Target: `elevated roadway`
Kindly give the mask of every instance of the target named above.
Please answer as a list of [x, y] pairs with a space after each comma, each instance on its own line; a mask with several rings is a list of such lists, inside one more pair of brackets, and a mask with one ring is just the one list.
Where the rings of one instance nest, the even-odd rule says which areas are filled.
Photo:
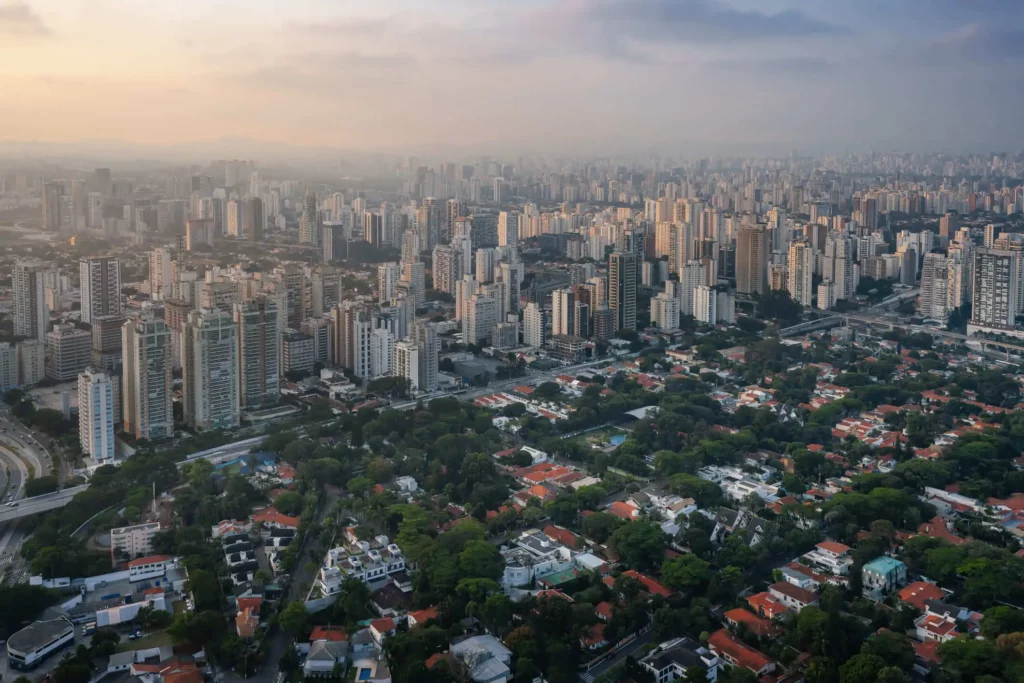
[[0, 523], [11, 522], [25, 517], [50, 511], [67, 505], [75, 495], [89, 488], [87, 484], [43, 495], [22, 499], [13, 507], [8, 504], [0, 505]]

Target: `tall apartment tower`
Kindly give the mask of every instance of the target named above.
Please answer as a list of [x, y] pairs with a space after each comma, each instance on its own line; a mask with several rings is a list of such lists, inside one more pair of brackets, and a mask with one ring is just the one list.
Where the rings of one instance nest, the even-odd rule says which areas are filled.
[[391, 375], [404, 378], [409, 382], [410, 391], [415, 392], [420, 391], [419, 347], [412, 341], [398, 341], [393, 348], [393, 354]]
[[574, 326], [575, 318], [575, 295], [572, 289], [565, 288], [552, 291], [552, 335], [572, 335], [577, 334]]
[[42, 226], [44, 230], [53, 231], [60, 231], [62, 228], [64, 193], [64, 187], [62, 183], [49, 182], [44, 184], [42, 195]]
[[543, 310], [536, 302], [531, 302], [524, 308], [524, 337], [523, 341], [526, 346], [534, 347], [538, 348], [543, 346], [546, 339], [545, 319]]
[[511, 212], [503, 211], [499, 213], [497, 226], [498, 234], [498, 246], [505, 247], [518, 247], [519, 241], [519, 216], [518, 212]]
[[466, 344], [480, 344], [490, 340], [493, 334], [494, 327], [499, 321], [498, 302], [493, 298], [478, 294], [470, 297], [466, 305], [466, 315], [463, 321], [463, 339]]
[[461, 279], [463, 275], [461, 252], [446, 244], [440, 244], [434, 247], [432, 263], [433, 289], [450, 294], [455, 294], [455, 283]]
[[251, 197], [245, 201], [242, 210], [242, 230], [247, 240], [251, 242], [261, 242], [264, 236], [265, 218], [264, 208], [262, 200], [258, 197]]
[[122, 314], [120, 263], [112, 257], [99, 257], [101, 258], [82, 259], [80, 263], [81, 317], [83, 322], [90, 323], [96, 316], [118, 315]]
[[436, 324], [415, 321], [410, 332], [410, 339], [418, 346], [419, 357], [418, 361], [420, 382], [419, 387], [421, 391], [434, 392], [438, 387], [438, 362], [440, 343], [438, 339]]
[[1018, 292], [1019, 264], [1020, 252], [981, 248], [975, 252], [973, 275], [973, 306], [971, 323], [983, 326], [1012, 327], [1019, 309]]
[[123, 430], [138, 439], [153, 440], [172, 437], [174, 433], [172, 386], [174, 365], [171, 352], [171, 332], [163, 319], [143, 315], [129, 318], [122, 328], [123, 370]]
[[919, 308], [922, 316], [945, 321], [950, 312], [949, 301], [949, 289], [950, 281], [949, 272], [952, 261], [942, 254], [937, 252], [931, 252], [924, 256], [921, 274], [921, 288], [919, 300]]
[[303, 200], [303, 207], [299, 222], [299, 242], [307, 244], [311, 244], [315, 246], [319, 246], [321, 242], [320, 237], [320, 218], [317, 198], [315, 194], [311, 192], [307, 192]]
[[740, 228], [737, 237], [736, 262], [736, 292], [744, 294], [764, 294], [768, 288], [767, 266], [768, 262], [768, 253], [767, 232], [764, 225], [745, 225]]
[[807, 307], [811, 307], [813, 300], [812, 288], [813, 272], [813, 251], [807, 241], [792, 241], [790, 245], [787, 260], [787, 290], [795, 302]]
[[313, 269], [312, 282], [311, 313], [313, 317], [321, 317], [334, 308], [342, 299], [342, 276], [340, 271], [333, 267], [320, 265]]
[[47, 267], [40, 261], [32, 260], [30, 261], [19, 261], [15, 264], [13, 276], [14, 318], [14, 334], [44, 342], [49, 321], [49, 311], [45, 302], [44, 275]]
[[171, 297], [173, 287], [171, 264], [173, 258], [171, 250], [163, 247], [153, 249], [149, 253], [149, 274], [148, 278], [151, 298], [155, 300], [160, 300]]
[[616, 329], [635, 329], [636, 325], [637, 303], [637, 283], [638, 263], [637, 254], [631, 253], [613, 252], [609, 258], [608, 302], [616, 317]]
[[97, 461], [103, 463], [114, 461], [115, 455], [114, 425], [115, 413], [115, 391], [112, 381], [107, 374], [88, 368], [78, 376], [79, 436], [82, 451]]
[[270, 407], [276, 404], [279, 398], [280, 374], [279, 312], [276, 301], [269, 295], [261, 294], [248, 301], [234, 305], [234, 321], [238, 327], [238, 351], [239, 365], [238, 370], [240, 407], [249, 410], [257, 410]]
[[401, 274], [401, 270], [398, 263], [391, 262], [378, 264], [378, 287], [377, 291], [378, 299], [378, 303], [383, 304], [389, 303], [397, 294], [397, 285]]
[[234, 322], [231, 315], [219, 310], [191, 310], [182, 337], [183, 385], [185, 421], [191, 428], [204, 430], [233, 428], [239, 425], [240, 419], [238, 326]]

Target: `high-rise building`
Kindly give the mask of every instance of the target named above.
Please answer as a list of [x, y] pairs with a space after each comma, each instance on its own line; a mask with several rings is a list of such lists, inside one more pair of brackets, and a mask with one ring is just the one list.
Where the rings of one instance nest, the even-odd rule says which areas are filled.
[[519, 222], [520, 216], [518, 212], [501, 211], [498, 216], [497, 228], [498, 234], [498, 246], [505, 247], [518, 247], [519, 241]]
[[395, 337], [389, 329], [379, 328], [372, 330], [370, 342], [370, 364], [369, 377], [379, 377], [392, 374], [393, 350], [395, 343]]
[[919, 300], [919, 308], [922, 316], [944, 321], [949, 316], [949, 271], [950, 261], [943, 254], [936, 252], [925, 254], [923, 262], [921, 277], [921, 288]]
[[110, 315], [120, 315], [122, 311], [121, 300], [121, 286], [120, 263], [112, 257], [81, 259], [80, 266], [81, 308], [81, 318], [83, 322], [90, 323], [94, 317]]
[[523, 315], [523, 341], [526, 346], [535, 347], [539, 348], [543, 346], [546, 340], [546, 329], [544, 311], [537, 303], [531, 302], [525, 307]]
[[49, 321], [49, 311], [45, 302], [45, 291], [44, 275], [47, 267], [40, 261], [19, 261], [15, 264], [13, 277], [14, 315], [14, 334], [44, 342]]
[[939, 225], [939, 235], [947, 241], [953, 238], [959, 229], [959, 216], [954, 212], [948, 212], [940, 218]]
[[438, 340], [436, 323], [426, 323], [417, 320], [413, 324], [410, 333], [410, 337], [415, 343], [419, 351], [419, 359], [418, 363], [420, 376], [419, 388], [421, 391], [432, 392], [437, 390], [438, 382], [438, 369], [440, 344]]
[[160, 300], [171, 295], [172, 289], [171, 262], [173, 258], [171, 250], [167, 248], [155, 248], [149, 252], [149, 274], [148, 278], [151, 298], [155, 300]]
[[239, 395], [240, 407], [251, 411], [270, 407], [277, 404], [279, 396], [281, 368], [280, 358], [281, 346], [279, 342], [279, 311], [275, 299], [267, 294], [260, 294], [252, 299], [234, 305], [233, 318], [238, 328], [239, 362], [238, 376], [240, 388]]
[[663, 330], [671, 330], [678, 329], [680, 324], [680, 302], [679, 298], [674, 291], [670, 292], [666, 289], [651, 299], [651, 324]]
[[433, 248], [432, 268], [433, 286], [435, 290], [451, 294], [455, 294], [455, 283], [461, 279], [463, 274], [461, 253], [450, 245], [440, 244]]
[[50, 231], [62, 231], [63, 221], [64, 187], [62, 183], [48, 182], [43, 185], [42, 200], [42, 229]]
[[68, 382], [73, 380], [90, 364], [91, 358], [92, 336], [89, 332], [77, 328], [70, 324], [57, 324], [46, 336], [46, 349], [45, 372], [47, 379], [59, 382]]
[[1016, 316], [1019, 311], [1018, 290], [1020, 252], [982, 248], [976, 251], [974, 259], [973, 278], [973, 303], [971, 323], [981, 326], [1011, 328]]
[[397, 286], [401, 272], [399, 263], [380, 263], [377, 268], [378, 276], [378, 286], [377, 290], [378, 300], [379, 304], [385, 304], [389, 302], [396, 296], [397, 290]]
[[281, 368], [284, 374], [306, 376], [313, 372], [314, 364], [314, 341], [311, 336], [295, 330], [289, 330], [281, 337]]
[[787, 289], [793, 300], [803, 306], [811, 307], [813, 296], [812, 284], [813, 276], [813, 251], [807, 241], [791, 241], [787, 259]]
[[307, 244], [311, 244], [315, 246], [320, 246], [321, 242], [321, 219], [316, 195], [311, 192], [307, 192], [303, 200], [303, 206], [299, 222], [299, 242]]
[[520, 297], [521, 293], [520, 289], [523, 278], [523, 264], [519, 262], [512, 262], [504, 261], [499, 263], [499, 271], [500, 281], [505, 284], [506, 303], [505, 308], [506, 313], [511, 314], [518, 314], [520, 310]]
[[605, 302], [596, 306], [592, 315], [592, 337], [595, 341], [600, 342], [606, 341], [614, 336], [617, 330], [616, 319], [616, 312], [609, 307]]
[[122, 327], [125, 319], [119, 315], [95, 317], [91, 323], [92, 347], [91, 365], [94, 369], [105, 372], [110, 371], [122, 365], [123, 348], [122, 343]]
[[392, 368], [391, 375], [404, 378], [408, 381], [410, 391], [414, 393], [420, 391], [420, 379], [421, 375], [419, 365], [420, 353], [419, 348], [414, 341], [405, 340], [395, 343], [393, 349]]
[[262, 242], [264, 237], [265, 217], [263, 202], [259, 197], [251, 197], [245, 201], [242, 210], [242, 230], [247, 240], [251, 242]]
[[172, 437], [174, 433], [173, 404], [172, 396], [173, 366], [171, 351], [171, 334], [164, 320], [144, 314], [130, 317], [122, 326], [123, 370], [123, 381], [124, 389], [122, 398], [123, 430], [138, 439], [154, 440]]
[[498, 313], [498, 302], [492, 298], [477, 294], [469, 298], [466, 310], [466, 316], [463, 322], [464, 333], [463, 338], [465, 344], [479, 345], [489, 341], [493, 332], [494, 327], [499, 320]]
[[499, 322], [494, 329], [492, 341], [492, 346], [498, 349], [511, 349], [519, 346], [519, 324], [516, 322]]
[[183, 389], [185, 422], [193, 429], [231, 429], [240, 424], [239, 361], [238, 326], [231, 315], [221, 310], [191, 310], [182, 337]]
[[717, 293], [712, 287], [705, 285], [700, 285], [695, 289], [693, 298], [694, 308], [693, 314], [695, 319], [701, 323], [713, 325], [718, 321], [717, 310]]
[[332, 266], [321, 265], [314, 268], [312, 275], [312, 289], [311, 312], [313, 317], [321, 317], [335, 307], [343, 299], [342, 280], [341, 272]]
[[330, 361], [330, 336], [331, 334], [329, 318], [325, 316], [308, 318], [303, 321], [301, 331], [313, 339], [313, 347], [314, 363], [319, 363], [326, 366]]
[[565, 288], [552, 291], [552, 335], [576, 335], [574, 324], [575, 320], [575, 295], [573, 289]]
[[740, 229], [737, 236], [736, 257], [736, 292], [744, 294], [764, 294], [768, 288], [768, 279], [767, 275], [768, 255], [767, 232], [764, 225], [743, 225]]
[[243, 226], [244, 222], [243, 213], [243, 200], [232, 199], [227, 202], [225, 209], [225, 231], [227, 235], [237, 238], [243, 235]]
[[354, 375], [359, 378], [372, 378], [372, 337], [374, 329], [373, 321], [370, 311], [362, 309], [356, 311], [352, 319], [351, 334], [349, 345], [352, 362], [351, 369]]
[[608, 302], [611, 309], [616, 313], [616, 329], [636, 329], [636, 306], [638, 263], [637, 254], [631, 253], [613, 252], [609, 257]]
[[380, 214], [367, 211], [363, 215], [363, 240], [375, 246], [383, 246], [383, 220]]
[[274, 273], [280, 286], [285, 290], [285, 328], [298, 329], [306, 316], [305, 300], [306, 278], [302, 267], [294, 264], [274, 268]]
[[324, 222], [321, 227], [321, 236], [322, 240], [321, 251], [322, 260], [326, 263], [332, 263], [346, 259], [348, 255], [348, 244], [346, 236], [346, 226], [342, 221], [333, 220]]
[[19, 386], [18, 373], [17, 347], [8, 342], [0, 342], [0, 392], [6, 392]]
[[430, 250], [440, 242], [440, 237], [442, 217], [440, 208], [435, 199], [427, 197], [422, 206], [416, 210], [415, 231], [419, 239], [419, 248]]
[[421, 306], [425, 301], [425, 267], [423, 263], [417, 260], [412, 262], [402, 261], [402, 271], [401, 282], [406, 283], [406, 287], [416, 307]]
[[78, 375], [79, 437], [82, 451], [98, 462], [104, 463], [114, 461], [116, 448], [114, 436], [115, 406], [115, 389], [110, 377], [105, 373], [90, 368]]
[[987, 224], [984, 229], [983, 247], [990, 249], [993, 248], [996, 236], [994, 224]]
[[693, 315], [693, 293], [698, 286], [706, 284], [706, 272], [703, 262], [696, 260], [691, 260], [682, 266], [679, 275], [679, 315]]

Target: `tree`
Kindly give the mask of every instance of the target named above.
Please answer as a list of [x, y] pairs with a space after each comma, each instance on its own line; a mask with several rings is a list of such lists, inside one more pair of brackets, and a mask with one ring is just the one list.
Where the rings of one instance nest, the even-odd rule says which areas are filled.
[[274, 500], [274, 508], [284, 515], [295, 516], [301, 515], [304, 505], [302, 496], [298, 493], [293, 491], [287, 491], [278, 495]]
[[959, 675], [962, 680], [967, 680], [987, 674], [997, 676], [1001, 673], [1003, 666], [1002, 659], [996, 646], [991, 641], [966, 638], [957, 638], [941, 644], [938, 648], [938, 654], [942, 657], [943, 669]]
[[542, 383], [534, 389], [533, 397], [539, 399], [551, 399], [557, 397], [561, 394], [561, 389], [557, 383], [548, 381]]
[[640, 571], [647, 571], [659, 565], [663, 558], [666, 545], [665, 535], [657, 524], [643, 520], [627, 523], [612, 534], [611, 541], [623, 561], [628, 565]]
[[302, 602], [296, 601], [289, 604], [278, 616], [278, 622], [281, 628], [295, 638], [297, 638], [309, 629], [309, 615]]
[[839, 683], [876, 683], [877, 674], [884, 666], [884, 661], [879, 657], [869, 654], [857, 654], [845, 662], [839, 669]]
[[711, 576], [711, 567], [710, 563], [700, 559], [692, 554], [684, 554], [665, 561], [662, 566], [661, 579], [667, 585], [678, 590], [685, 590], [692, 591], [706, 585]]
[[981, 626], [981, 633], [986, 640], [996, 640], [1000, 635], [1009, 633], [1024, 632], [1024, 611], [1006, 606], [996, 606], [985, 611]]
[[190, 572], [189, 577], [189, 582], [195, 601], [196, 610], [217, 610], [222, 606], [221, 588], [216, 577], [212, 572], [201, 569], [197, 569]]
[[463, 574], [468, 577], [497, 579], [502, 575], [504, 568], [504, 561], [498, 549], [489, 542], [481, 540], [475, 540], [467, 543], [459, 556], [459, 566]]
[[878, 633], [869, 638], [862, 647], [862, 653], [876, 656], [887, 666], [907, 670], [913, 666], [916, 656], [910, 641], [903, 634], [887, 630]]

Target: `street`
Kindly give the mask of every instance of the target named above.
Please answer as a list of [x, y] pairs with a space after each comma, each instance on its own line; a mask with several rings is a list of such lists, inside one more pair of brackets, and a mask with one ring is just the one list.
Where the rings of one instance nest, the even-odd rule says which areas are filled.
[[588, 671], [580, 673], [579, 680], [583, 683], [591, 683], [597, 678], [604, 674], [612, 667], [620, 662], [624, 661], [628, 656], [635, 653], [639, 654], [642, 649], [653, 641], [654, 637], [653, 630], [649, 630], [620, 650], [613, 656], [606, 659]]

